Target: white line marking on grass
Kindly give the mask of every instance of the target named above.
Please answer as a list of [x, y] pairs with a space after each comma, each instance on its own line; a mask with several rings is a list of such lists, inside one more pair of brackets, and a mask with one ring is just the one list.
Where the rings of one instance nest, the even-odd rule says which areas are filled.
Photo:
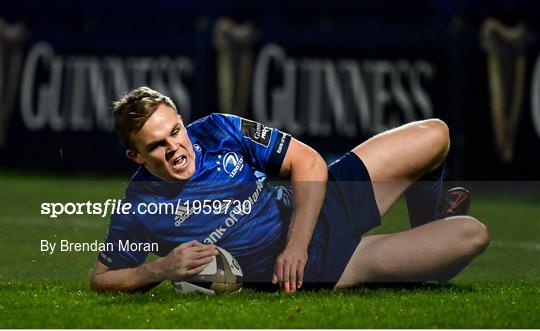
[[494, 241], [490, 244], [493, 246], [500, 247], [511, 247], [515, 248], [516, 247], [521, 248], [527, 250], [540, 251], [540, 243], [528, 242], [514, 242], [498, 241]]

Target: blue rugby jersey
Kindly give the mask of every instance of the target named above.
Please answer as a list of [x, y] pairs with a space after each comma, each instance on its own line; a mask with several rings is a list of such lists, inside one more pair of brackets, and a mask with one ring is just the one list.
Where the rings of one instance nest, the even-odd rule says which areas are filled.
[[[142, 250], [125, 250], [125, 243], [158, 243], [159, 249], [153, 253], [163, 257], [180, 244], [193, 240], [205, 243], [213, 243], [229, 251], [239, 262], [246, 278], [269, 280], [277, 256], [283, 249], [290, 219], [281, 212], [276, 191], [261, 174], [277, 174], [285, 156], [291, 137], [283, 132], [237, 116], [221, 114], [212, 114], [187, 126], [187, 132], [193, 145], [196, 167], [194, 175], [184, 183], [167, 183], [150, 174], [143, 166], [138, 169], [127, 188], [124, 200], [135, 206], [140, 203], [171, 203], [175, 206], [174, 211], [153, 215], [141, 214], [135, 209], [133, 214], [112, 216], [105, 242], [112, 244], [113, 250], [100, 252], [98, 260], [111, 269], [117, 269], [137, 266], [145, 262], [149, 253]], [[220, 204], [223, 208], [218, 214], [214, 208], [211, 213], [195, 212], [193, 208], [187, 209], [184, 201], [223, 201], [230, 200], [242, 202], [247, 209], [241, 211], [235, 210], [233, 204], [223, 213], [226, 203]], [[248, 214], [247, 203], [251, 208]]]

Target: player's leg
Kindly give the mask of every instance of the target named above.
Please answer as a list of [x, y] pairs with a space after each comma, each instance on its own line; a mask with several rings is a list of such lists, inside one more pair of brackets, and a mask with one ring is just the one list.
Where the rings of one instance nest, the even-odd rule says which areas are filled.
[[362, 239], [336, 285], [337, 288], [344, 288], [372, 282], [409, 282], [432, 281], [445, 281], [451, 279], [485, 249], [489, 243], [489, 235], [486, 227], [474, 218], [467, 216], [456, 216], [447, 219], [435, 221], [406, 231], [391, 234], [367, 236]]
[[426, 174], [438, 169], [443, 162], [449, 148], [449, 131], [445, 123], [436, 119], [429, 119], [410, 123], [377, 135], [366, 141], [352, 150], [364, 163], [372, 181], [375, 198], [381, 216], [385, 214], [395, 202], [413, 182]]

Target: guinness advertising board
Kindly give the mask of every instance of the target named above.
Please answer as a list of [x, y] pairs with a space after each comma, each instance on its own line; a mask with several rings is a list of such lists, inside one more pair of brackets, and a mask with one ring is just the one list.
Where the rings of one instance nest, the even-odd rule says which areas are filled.
[[[49, 21], [57, 19], [57, 24], [48, 24], [36, 13], [23, 13], [14, 6], [6, 6], [0, 20], [0, 104], [0, 160], [4, 167], [76, 172], [117, 172], [133, 168], [115, 136], [111, 111], [111, 103], [131, 88], [147, 85], [170, 96], [187, 122], [215, 112], [236, 114], [288, 132], [316, 148], [330, 160], [373, 135], [407, 122], [434, 117], [444, 119], [451, 127], [452, 151], [448, 160], [450, 174], [457, 179], [535, 179], [540, 160], [537, 151], [540, 141], [540, 51], [537, 36], [540, 30], [524, 8], [507, 17], [496, 11], [477, 15], [474, 8], [461, 12], [439, 8], [429, 13], [416, 11], [414, 3], [397, 18], [375, 6], [349, 9], [359, 15], [351, 19], [343, 5], [330, 12], [323, 6], [316, 7], [313, 19], [302, 17], [298, 5], [261, 15], [248, 4], [231, 11], [217, 6], [184, 6], [162, 1], [157, 9], [165, 14], [148, 20], [147, 10], [129, 10], [127, 15], [119, 15], [128, 3], [118, 2], [104, 14], [98, 3], [82, 9], [67, 5], [48, 6], [45, 10]], [[73, 18], [62, 20], [68, 10]]]

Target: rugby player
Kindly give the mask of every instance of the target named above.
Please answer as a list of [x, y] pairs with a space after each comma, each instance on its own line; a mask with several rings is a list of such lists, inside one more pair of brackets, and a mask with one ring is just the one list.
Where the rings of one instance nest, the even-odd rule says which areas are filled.
[[[377, 135], [357, 146], [329, 166], [315, 150], [283, 132], [234, 115], [213, 114], [192, 123], [186, 127], [173, 102], [167, 97], [146, 86], [131, 91], [113, 105], [116, 129], [126, 148], [126, 156], [140, 165], [127, 188], [124, 201], [135, 203], [191, 201], [248, 201], [249, 211], [218, 213], [195, 213], [185, 209], [158, 215], [113, 215], [105, 241], [116, 246], [119, 240], [141, 243], [159, 243], [158, 259], [146, 263], [148, 252], [115, 250], [100, 252], [90, 278], [91, 288], [97, 291], [117, 290], [132, 291], [147, 289], [165, 280], [179, 280], [202, 271], [217, 252], [216, 245], [224, 248], [238, 259], [248, 283], [271, 282], [287, 293], [306, 288], [347, 288], [373, 282], [404, 282], [447, 281], [457, 274], [487, 247], [489, 240], [487, 228], [477, 220], [466, 215], [469, 197], [465, 189], [441, 195], [444, 159], [449, 149], [449, 129], [441, 120], [431, 119], [410, 123]], [[402, 194], [406, 197], [411, 229], [398, 233], [364, 236], [368, 231], [380, 224], [380, 220]], [[290, 179], [290, 188], [273, 186], [265, 179], [272, 174]]]

